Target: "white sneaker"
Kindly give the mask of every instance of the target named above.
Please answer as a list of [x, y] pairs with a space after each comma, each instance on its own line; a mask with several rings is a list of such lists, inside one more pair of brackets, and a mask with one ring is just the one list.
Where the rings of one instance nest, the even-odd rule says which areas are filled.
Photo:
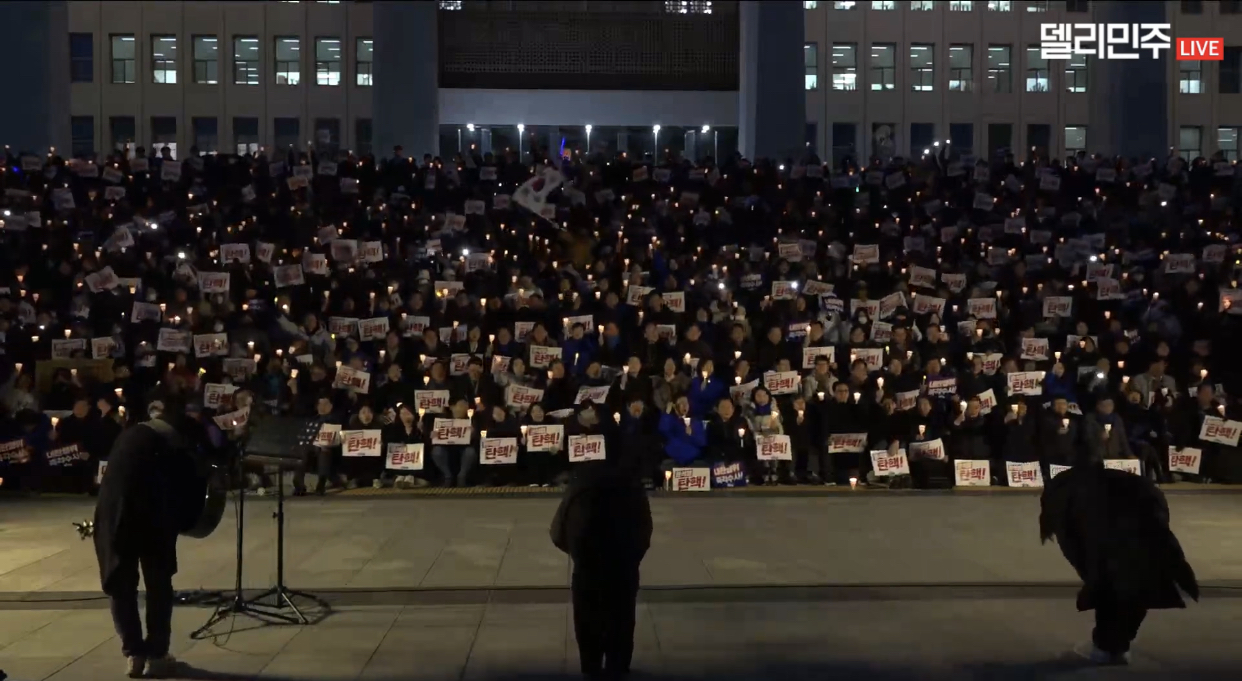
[[1088, 661], [1093, 664], [1104, 666], [1115, 665], [1125, 665], [1129, 664], [1130, 656], [1128, 652], [1115, 655], [1102, 650], [1097, 647], [1093, 644], [1085, 644], [1074, 648], [1074, 652]]
[[383, 481], [379, 479], [375, 479], [372, 483], [372, 489], [383, 489]]
[[177, 672], [177, 662], [173, 656], [166, 655], [162, 657], [146, 660], [145, 673], [148, 678], [173, 678]]
[[267, 489], [263, 487], [259, 487], [258, 489], [257, 487], [256, 494], [259, 496], [266, 496], [267, 494]]
[[129, 678], [142, 678], [145, 672], [147, 663], [144, 657], [138, 656], [130, 656], [126, 658], [126, 673]]

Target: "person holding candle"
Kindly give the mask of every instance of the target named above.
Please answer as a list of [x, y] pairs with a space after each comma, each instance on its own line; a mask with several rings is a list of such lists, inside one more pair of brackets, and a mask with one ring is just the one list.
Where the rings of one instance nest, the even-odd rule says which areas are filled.
[[1038, 424], [1038, 440], [1044, 465], [1054, 464], [1068, 466], [1076, 464], [1080, 457], [1079, 443], [1080, 439], [1079, 417], [1070, 413], [1068, 400], [1062, 397], [1054, 399], [1050, 410], [1044, 410]]
[[659, 423], [659, 432], [665, 439], [664, 451], [669, 460], [665, 462], [665, 467], [690, 465], [703, 460], [708, 442], [705, 424], [702, 419], [692, 417], [690, 413], [690, 404], [687, 396], [683, 395], [667, 405], [665, 413], [661, 415]]
[[690, 413], [692, 417], [702, 419], [707, 418], [722, 397], [728, 395], [728, 387], [725, 382], [715, 375], [715, 366], [713, 360], [709, 358], [705, 358], [700, 361], [695, 374], [691, 380], [687, 395], [690, 402]]

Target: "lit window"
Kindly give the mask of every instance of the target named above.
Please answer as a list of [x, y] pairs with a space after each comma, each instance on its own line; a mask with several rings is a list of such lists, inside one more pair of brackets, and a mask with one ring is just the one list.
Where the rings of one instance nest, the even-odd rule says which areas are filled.
[[870, 49], [870, 70], [869, 77], [870, 89], [874, 91], [895, 90], [895, 56], [896, 46], [892, 44], [873, 44]]
[[973, 11], [973, 2], [969, 0], [951, 0], [949, 7], [949, 10], [953, 12], [968, 12]]
[[855, 8], [858, 3], [854, 0], [834, 0], [833, 7], [834, 10], [851, 10]]
[[373, 86], [373, 42], [372, 38], [358, 38], [356, 48], [356, 85], [361, 86]]
[[817, 0], [804, 0], [803, 5], [804, 3], [804, 9], [809, 10], [817, 8], [818, 4]]
[[1073, 54], [1067, 62], [1065, 75], [1067, 92], [1076, 93], [1083, 93], [1087, 92], [1088, 82], [1088, 57], [1084, 54]]
[[911, 78], [911, 90], [918, 92], [929, 92], [934, 90], [934, 46], [929, 44], [912, 44], [910, 48]]
[[1075, 156], [1080, 152], [1086, 152], [1087, 148], [1087, 128], [1084, 126], [1066, 126], [1064, 129], [1064, 138], [1066, 154], [1071, 156]]
[[973, 91], [973, 46], [968, 44], [950, 45], [949, 60], [949, 82], [948, 87], [949, 91], [968, 92]]
[[871, 9], [877, 11], [892, 11], [896, 10], [896, 4], [895, 0], [873, 0], [871, 3]]
[[342, 64], [341, 41], [337, 38], [315, 38], [315, 54], [316, 84], [322, 86], [339, 86], [341, 82], [341, 68]]
[[833, 82], [832, 89], [836, 91], [853, 91], [857, 89], [857, 44], [832, 44], [832, 51]]
[[438, 9], [448, 11], [461, 10], [463, 5], [462, 0], [440, 0]]
[[1026, 12], [1047, 12], [1049, 8], [1047, 0], [1027, 0]]
[[987, 3], [987, 10], [991, 12], [1008, 12], [1012, 11], [1012, 3], [1008, 0], [989, 0]]
[[177, 36], [152, 36], [151, 41], [153, 82], [160, 84], [177, 84]]
[[818, 68], [817, 43], [804, 43], [804, 50], [805, 80], [805, 90], [814, 90], [818, 89]]
[[1007, 94], [1012, 92], [1011, 46], [1007, 45], [989, 45], [987, 55], [987, 68], [988, 92], [999, 94]]
[[1237, 161], [1239, 158], [1239, 136], [1240, 128], [1236, 127], [1223, 127], [1218, 129], [1218, 142], [1217, 147], [1226, 161]]
[[234, 36], [233, 41], [233, 83], [237, 85], [259, 85], [260, 56], [260, 47], [259, 38], [255, 36]]
[[193, 78], [193, 83], [215, 85], [219, 83], [219, 50], [218, 39], [214, 36], [194, 36], [192, 40], [193, 60], [194, 71]]
[[[665, 11], [669, 13], [686, 14], [712, 14], [712, 0], [664, 0]], [[456, 2], [456, 9], [460, 9], [461, 2]], [[441, 3], [442, 8], [445, 3]]]
[[276, 85], [300, 85], [300, 39], [296, 37], [276, 37], [275, 42]]
[[910, 11], [932, 11], [934, 8], [934, 0], [912, 0], [910, 3]]
[[1026, 47], [1026, 77], [1025, 92], [1049, 92], [1049, 73], [1047, 64], [1038, 45]]
[[1181, 157], [1188, 161], [1192, 161], [1201, 155], [1201, 146], [1202, 132], [1200, 126], [1182, 126], [1179, 131], [1179, 141], [1178, 152]]

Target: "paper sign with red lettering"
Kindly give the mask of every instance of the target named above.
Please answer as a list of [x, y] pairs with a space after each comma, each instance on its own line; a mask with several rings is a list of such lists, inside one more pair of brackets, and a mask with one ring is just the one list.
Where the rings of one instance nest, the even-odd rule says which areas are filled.
[[109, 265], [101, 270], [87, 275], [84, 279], [89, 289], [93, 293], [98, 293], [107, 290], [111, 290], [117, 287], [120, 280]]
[[116, 341], [110, 336], [95, 338], [91, 339], [92, 358], [96, 359], [103, 359], [111, 356], [117, 346]]
[[1238, 446], [1239, 436], [1242, 431], [1242, 422], [1213, 417], [1205, 417], [1199, 436], [1200, 440], [1231, 446]]
[[685, 293], [681, 291], [675, 292], [666, 292], [661, 295], [665, 306], [670, 310], [676, 313], [685, 313]]
[[752, 393], [759, 386], [759, 379], [754, 380], [744, 384], [730, 386], [729, 390], [731, 399], [737, 404], [742, 405], [750, 402]]
[[1020, 358], [1024, 360], [1031, 360], [1040, 361], [1049, 359], [1049, 340], [1045, 338], [1023, 338], [1021, 341], [1021, 353]]
[[1194, 273], [1196, 267], [1195, 262], [1195, 256], [1192, 254], [1186, 254], [1170, 253], [1164, 257], [1165, 265], [1165, 272], [1171, 274]]
[[544, 391], [539, 389], [513, 384], [506, 387], [505, 394], [506, 406], [522, 409], [526, 409], [543, 400]]
[[561, 347], [549, 346], [542, 346], [534, 345], [530, 347], [530, 366], [533, 368], [546, 369], [554, 361], [561, 359], [562, 351]]
[[1006, 375], [1008, 391], [1010, 395], [1042, 395], [1042, 383], [1044, 376], [1044, 372], [1033, 371], [1031, 372], [1015, 372]]
[[1138, 459], [1106, 459], [1104, 462], [1104, 468], [1109, 469], [1125, 471], [1137, 476], [1142, 476], [1141, 464]]
[[276, 266], [273, 270], [276, 288], [281, 288], [301, 285], [305, 284], [305, 280], [303, 270], [300, 264]]
[[835, 346], [811, 346], [802, 348], [802, 369], [813, 369], [817, 359], [822, 356], [826, 357], [830, 364], [835, 361]]
[[347, 366], [342, 365], [337, 370], [333, 384], [333, 388], [340, 389], [346, 389], [356, 393], [365, 394], [369, 393], [371, 378], [370, 373]]
[[246, 380], [256, 372], [256, 364], [254, 358], [225, 358], [222, 362], [224, 373], [235, 380], [240, 381]]
[[610, 385], [603, 386], [582, 386], [578, 391], [574, 403], [577, 405], [589, 401], [595, 404], [605, 404], [610, 390]]
[[[590, 334], [594, 328], [594, 324], [593, 315], [588, 314], [584, 315], [571, 316], [564, 318], [564, 325], [566, 332], [571, 331], [577, 325], [582, 325], [585, 333]], [[683, 298], [683, 309], [680, 311], [684, 311], [684, 295]], [[667, 302], [667, 298], [664, 300]]]
[[904, 392], [899, 392], [895, 394], [895, 411], [907, 411], [915, 408], [921, 391], [918, 389]]
[[524, 343], [534, 327], [535, 322], [531, 321], [516, 321], [515, 324], [514, 337], [517, 342]]
[[1046, 318], [1058, 317], [1067, 318], [1072, 316], [1072, 298], [1067, 296], [1050, 296], [1043, 299], [1042, 316]]
[[389, 470], [408, 471], [421, 471], [424, 467], [424, 443], [393, 443], [386, 446], [386, 455], [385, 468]]
[[250, 407], [213, 417], [213, 421], [221, 430], [230, 431], [239, 431], [247, 426], [250, 408]]
[[491, 373], [495, 374], [508, 372], [509, 370], [512, 358], [500, 355], [494, 355], [492, 359], [491, 368]]
[[793, 394], [797, 392], [800, 385], [800, 381], [798, 373], [794, 371], [787, 372], [768, 372], [763, 375], [764, 386], [771, 395], [778, 395]]
[[1085, 279], [1089, 282], [1095, 282], [1105, 278], [1112, 278], [1113, 275], [1114, 265], [1104, 263], [1096, 262], [1087, 264]]
[[228, 354], [229, 348], [227, 333], [215, 333], [211, 334], [199, 334], [193, 336], [194, 351], [197, 358], [213, 356], [224, 356]]
[[230, 274], [227, 272], [199, 272], [197, 277], [200, 291], [204, 294], [228, 294], [230, 285]]
[[925, 288], [936, 289], [936, 270], [917, 266], [911, 266], [909, 272], [909, 285]]
[[992, 375], [999, 371], [1003, 358], [1003, 354], [999, 353], [990, 353], [982, 355], [983, 367], [984, 373], [988, 375]]
[[979, 486], [991, 486], [990, 464], [989, 460], [958, 460], [954, 462], [955, 485], [964, 487]]
[[867, 433], [839, 433], [829, 435], [828, 442], [828, 449], [829, 453], [860, 453], [864, 451], [867, 443]]
[[969, 315], [978, 319], [997, 319], [997, 299], [989, 297], [987, 298], [972, 298], [968, 300], [967, 311]]
[[863, 309], [869, 319], [876, 319], [880, 318], [880, 301], [876, 300], [872, 300], [864, 301], [860, 299], [851, 299], [850, 304], [850, 313], [851, 317], [857, 314], [859, 309]]
[[237, 391], [238, 387], [230, 384], [208, 383], [204, 386], [203, 401], [203, 407], [211, 409], [218, 410], [218, 411], [231, 408], [232, 404], [232, 394]]
[[134, 324], [146, 321], [152, 321], [159, 322], [162, 318], [162, 313], [159, 306], [155, 304], [135, 301], [133, 304], [131, 312], [131, 320]]
[[460, 376], [466, 374], [468, 370], [469, 361], [472, 356], [467, 353], [455, 353], [450, 356], [449, 368], [451, 376]]
[[874, 264], [880, 262], [880, 254], [879, 245], [875, 244], [856, 244], [853, 249], [852, 262], [857, 265]]
[[351, 457], [378, 457], [382, 455], [382, 431], [378, 429], [366, 429], [362, 430], [341, 430], [340, 435], [342, 450], [342, 456]]
[[70, 359], [75, 351], [85, 351], [87, 346], [87, 339], [81, 338], [73, 339], [52, 339], [52, 359]]
[[487, 465], [495, 465], [516, 464], [518, 457], [518, 443], [516, 438], [508, 437], [494, 438], [482, 438], [480, 464]]
[[1096, 280], [1097, 292], [1097, 300], [1124, 300], [1125, 296], [1123, 292], [1119, 281], [1112, 278], [1104, 277]]
[[912, 308], [912, 312], [917, 315], [929, 314], [934, 313], [938, 315], [943, 316], [946, 299], [920, 294], [915, 294]]
[[445, 409], [449, 406], [450, 394], [449, 390], [415, 390], [414, 395], [415, 409], [433, 412]]
[[1043, 487], [1044, 483], [1039, 462], [1006, 462], [1006, 471], [1009, 487]]
[[375, 263], [382, 262], [384, 258], [383, 245], [381, 241], [367, 241], [361, 243], [359, 254], [363, 262], [370, 263]]
[[434, 420], [431, 440], [432, 444], [447, 445], [470, 445], [473, 431], [471, 419], [458, 419], [436, 418]]
[[883, 356], [884, 350], [881, 348], [857, 348], [850, 351], [852, 356], [851, 364], [855, 361], [860, 360], [864, 362], [869, 373], [881, 370], [883, 366]]
[[359, 339], [362, 341], [381, 340], [386, 336], [389, 330], [389, 317], [376, 317], [358, 321]]
[[248, 264], [251, 259], [251, 250], [249, 244], [243, 243], [227, 243], [220, 246], [220, 260], [222, 264], [226, 265], [234, 262], [244, 264]]
[[262, 262], [266, 263], [270, 263], [271, 259], [274, 254], [275, 245], [271, 243], [260, 242], [256, 242], [254, 252], [257, 259]]
[[1169, 462], [1169, 471], [1173, 472], [1197, 475], [1200, 473], [1200, 469], [1202, 457], [1202, 450], [1197, 448], [1179, 448], [1170, 446], [1168, 450]]
[[797, 295], [796, 282], [790, 281], [772, 281], [771, 296], [773, 300], [791, 300], [795, 299]]
[[688, 468], [678, 467], [673, 469], [671, 479], [672, 491], [679, 492], [708, 492], [711, 488], [711, 468]]
[[641, 307], [646, 297], [655, 290], [654, 288], [634, 285], [630, 285], [626, 290], [625, 302], [629, 305], [636, 307]]
[[594, 434], [592, 435], [576, 435], [568, 437], [568, 456], [570, 463], [605, 460], [606, 456], [605, 440], [603, 435]]
[[778, 258], [793, 262], [800, 262], [802, 259], [802, 252], [800, 244], [796, 242], [791, 243], [785, 242], [778, 244]]
[[337, 424], [323, 423], [320, 427], [313, 444], [317, 447], [326, 448], [330, 448], [340, 444], [341, 425]]
[[944, 442], [939, 438], [928, 441], [915, 441], [908, 444], [910, 456], [916, 458], [923, 458], [935, 460], [942, 460], [946, 459], [946, 455]]
[[331, 334], [342, 337], [346, 336], [355, 335], [359, 320], [356, 318], [331, 316], [328, 320], [328, 327]]
[[157, 340], [157, 350], [161, 352], [184, 353], [188, 353], [191, 349], [192, 335], [189, 331], [185, 331], [167, 328], [161, 328]]
[[871, 450], [870, 455], [874, 474], [878, 477], [887, 477], [905, 475], [910, 475], [909, 461], [905, 449], [900, 449], [893, 455], [887, 450]]
[[959, 293], [965, 289], [967, 281], [965, 273], [941, 273], [941, 281], [944, 282], [951, 292], [955, 293]]
[[564, 429], [562, 425], [555, 424], [547, 425], [531, 425], [526, 428], [525, 445], [528, 451], [535, 452], [556, 452], [562, 449], [564, 437]]
[[997, 404], [997, 399], [992, 388], [990, 388], [977, 395], [980, 401], [982, 414], [990, 414]]
[[803, 286], [803, 293], [810, 296], [824, 296], [832, 293], [834, 289], [834, 285], [816, 280], [807, 280]]
[[792, 461], [792, 448], [789, 436], [785, 435], [760, 435], [755, 437], [757, 459], [761, 461]]

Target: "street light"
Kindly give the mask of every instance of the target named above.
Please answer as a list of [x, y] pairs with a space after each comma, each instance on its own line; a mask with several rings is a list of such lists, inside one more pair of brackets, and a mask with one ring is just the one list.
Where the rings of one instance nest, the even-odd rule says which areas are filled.
[[586, 152], [589, 158], [591, 149], [590, 138], [593, 126], [590, 124], [585, 125], [586, 139]]
[[653, 138], [654, 142], [653, 157], [658, 163], [658, 137], [661, 127], [658, 123], [653, 126]]
[[519, 132], [519, 162], [523, 155], [523, 138], [525, 127], [524, 123], [520, 123], [516, 126]]
[[470, 133], [475, 131], [475, 125], [472, 123], [467, 123], [467, 129]]

